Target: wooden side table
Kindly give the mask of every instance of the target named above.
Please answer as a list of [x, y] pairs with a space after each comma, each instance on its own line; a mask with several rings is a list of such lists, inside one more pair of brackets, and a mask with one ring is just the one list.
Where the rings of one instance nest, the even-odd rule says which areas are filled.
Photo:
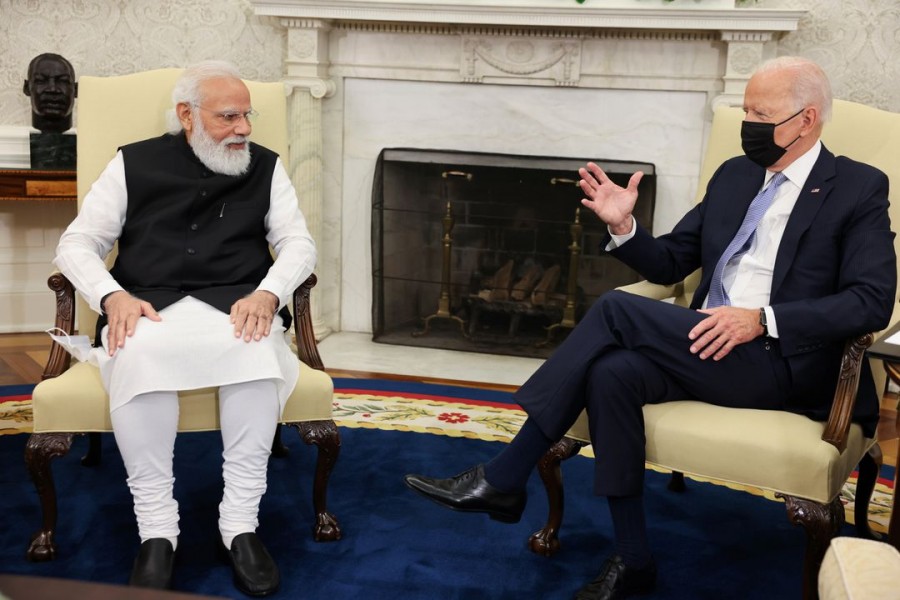
[[77, 198], [76, 181], [76, 170], [4, 169], [0, 168], [0, 201], [34, 201], [38, 200], [61, 201], [73, 201]]

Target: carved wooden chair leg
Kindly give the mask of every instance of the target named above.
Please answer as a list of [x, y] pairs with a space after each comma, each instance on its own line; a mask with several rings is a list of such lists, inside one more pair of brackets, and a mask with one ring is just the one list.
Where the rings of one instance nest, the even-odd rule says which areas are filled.
[[58, 516], [57, 501], [50, 460], [68, 453], [71, 447], [74, 433], [37, 433], [31, 435], [26, 445], [24, 456], [29, 473], [34, 484], [41, 503], [42, 517], [42, 527], [32, 538], [26, 556], [30, 561], [41, 562], [53, 560], [56, 556], [56, 547], [54, 536]]
[[683, 492], [686, 490], [686, 486], [683, 472], [673, 471], [669, 482], [666, 488], [674, 492]]
[[561, 525], [564, 509], [564, 494], [562, 482], [561, 462], [575, 455], [586, 443], [565, 437], [549, 449], [538, 463], [537, 468], [545, 487], [548, 499], [549, 509], [547, 521], [542, 529], [532, 534], [529, 539], [529, 547], [532, 552], [545, 556], [551, 556], [559, 550], [560, 545], [558, 535]]
[[87, 434], [88, 440], [88, 449], [85, 455], [81, 459], [81, 463], [83, 466], [92, 467], [100, 464], [102, 456], [101, 446], [102, 442], [101, 435], [99, 432], [92, 432]]
[[283, 443], [282, 436], [282, 430], [280, 422], [276, 427], [271, 450], [271, 456], [278, 458], [286, 458], [289, 454], [289, 448]]
[[341, 539], [341, 530], [336, 518], [327, 509], [327, 488], [330, 476], [340, 452], [340, 436], [335, 423], [331, 420], [321, 420], [288, 424], [297, 428], [302, 438], [306, 444], [313, 444], [317, 446], [318, 452], [313, 489], [313, 503], [316, 514], [316, 522], [313, 532], [315, 541], [333, 541]]
[[824, 556], [831, 541], [845, 523], [845, 514], [843, 505], [838, 494], [828, 505], [779, 493], [775, 496], [785, 500], [788, 517], [791, 523], [803, 526], [807, 536], [807, 544], [804, 557], [803, 574], [803, 600], [818, 600], [818, 575]]
[[876, 443], [862, 459], [859, 466], [856, 491], [854, 503], [854, 518], [857, 535], [862, 538], [869, 539], [880, 539], [881, 535], [872, 531], [869, 524], [868, 511], [870, 501], [883, 460], [883, 456], [880, 448]]

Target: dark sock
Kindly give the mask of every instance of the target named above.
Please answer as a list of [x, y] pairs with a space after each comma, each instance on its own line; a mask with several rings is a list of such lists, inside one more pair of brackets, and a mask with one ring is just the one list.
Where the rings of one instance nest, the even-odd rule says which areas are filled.
[[652, 561], [652, 557], [647, 537], [645, 517], [642, 495], [629, 496], [608, 497], [609, 504], [616, 540], [616, 553], [621, 556], [626, 566], [641, 570]]
[[484, 467], [485, 478], [490, 485], [504, 492], [517, 492], [523, 490], [532, 471], [539, 460], [555, 442], [546, 437], [532, 419], [528, 418], [518, 433], [509, 444]]

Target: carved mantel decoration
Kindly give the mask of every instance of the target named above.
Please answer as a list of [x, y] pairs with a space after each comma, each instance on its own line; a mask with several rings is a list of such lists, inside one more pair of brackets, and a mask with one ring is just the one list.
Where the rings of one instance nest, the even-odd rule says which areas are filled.
[[[483, 81], [478, 69], [496, 69], [504, 74], [531, 77], [542, 74], [558, 85], [579, 85], [579, 49], [583, 40], [608, 35], [651, 40], [673, 35], [690, 35], [720, 39], [728, 49], [721, 100], [731, 101], [740, 96], [753, 68], [767, 56], [765, 46], [780, 33], [794, 30], [805, 11], [794, 10], [723, 7], [723, 2], [681, 4], [653, 3], [646, 0], [612, 0], [594, 5], [565, 4], [555, 0], [520, 0], [503, 2], [486, 0], [458, 0], [447, 2], [420, 0], [385, 1], [379, 0], [251, 0], [257, 15], [279, 17], [288, 31], [288, 56], [286, 60], [286, 75], [291, 79], [306, 81], [315, 98], [332, 94], [335, 86], [329, 82], [327, 40], [330, 29], [363, 28], [367, 30], [424, 35], [459, 35], [463, 37], [459, 59], [459, 80], [464, 81]], [[485, 36], [501, 39], [502, 48], [494, 48]]]
[[[707, 125], [712, 117], [709, 109], [720, 103], [739, 104], [747, 81], [757, 64], [775, 55], [779, 35], [795, 30], [805, 11], [758, 8], [731, 0], [605, 0], [592, 3], [556, 0], [250, 0], [255, 14], [276, 19], [286, 31], [285, 81], [292, 90], [291, 172], [313, 235], [320, 244], [320, 284], [316, 289], [314, 322], [320, 338], [332, 328], [371, 332], [371, 289], [361, 288], [358, 282], [370, 280], [370, 258], [360, 248], [368, 247], [368, 217], [356, 217], [367, 206], [372, 183], [354, 170], [373, 167], [378, 152], [354, 144], [355, 126], [346, 122], [348, 107], [355, 107], [347, 95], [366, 81], [390, 84], [460, 84], [466, 86], [520, 86], [597, 91], [704, 93]], [[664, 203], [670, 192], [663, 177], [659, 191]], [[448, 132], [437, 130], [434, 137], [438, 148]], [[566, 149], [547, 147], [547, 155]], [[687, 162], [700, 162], [700, 151]], [[553, 131], [560, 140], [567, 132]], [[665, 205], [660, 218], [667, 220]]]

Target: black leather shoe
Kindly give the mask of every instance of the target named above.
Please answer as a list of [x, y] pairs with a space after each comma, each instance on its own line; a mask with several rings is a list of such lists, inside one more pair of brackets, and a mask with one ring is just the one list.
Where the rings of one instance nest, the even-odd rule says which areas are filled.
[[656, 588], [657, 571], [655, 563], [651, 561], [648, 565], [639, 570], [626, 566], [621, 557], [616, 555], [605, 561], [600, 573], [594, 580], [584, 586], [575, 596], [575, 600], [613, 600], [651, 593]]
[[169, 589], [171, 585], [175, 552], [170, 541], [164, 538], [153, 538], [145, 541], [141, 544], [139, 552], [134, 564], [128, 585], [139, 587], [158, 589]]
[[496, 489], [486, 481], [482, 464], [453, 477], [446, 479], [438, 479], [409, 474], [404, 478], [407, 486], [426, 497], [444, 506], [459, 511], [487, 513], [492, 519], [508, 523], [519, 522], [526, 503], [527, 495], [525, 491], [508, 493]]
[[219, 547], [226, 561], [232, 565], [235, 586], [242, 592], [250, 596], [264, 596], [274, 593], [278, 588], [280, 581], [280, 576], [278, 568], [273, 559], [255, 532], [247, 532], [234, 537], [230, 550], [227, 550], [219, 537]]

